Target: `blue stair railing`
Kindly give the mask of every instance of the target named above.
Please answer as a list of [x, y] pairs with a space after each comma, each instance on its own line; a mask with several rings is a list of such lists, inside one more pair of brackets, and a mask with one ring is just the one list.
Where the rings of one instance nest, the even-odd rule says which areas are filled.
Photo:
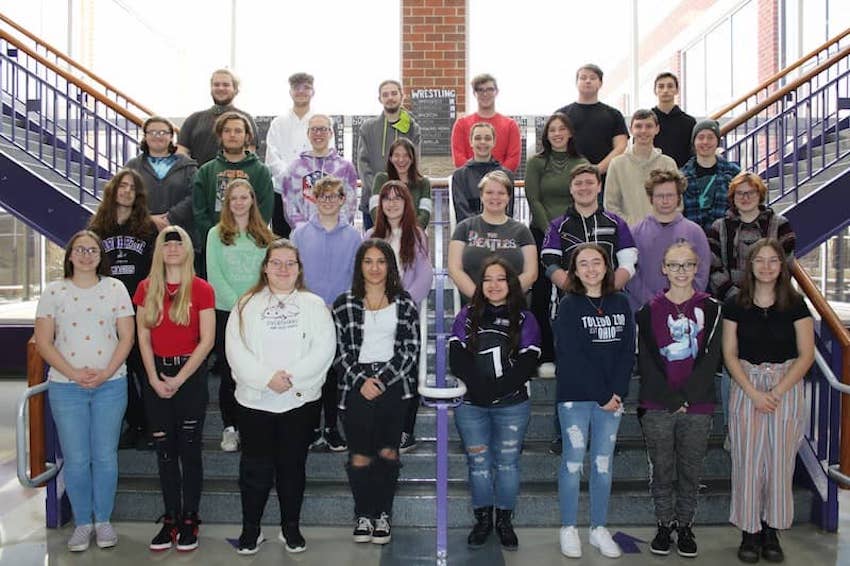
[[[148, 111], [76, 64], [69, 70], [62, 67], [71, 59], [54, 54], [52, 62], [5, 28], [0, 30], [0, 111], [9, 118], [8, 126], [0, 129], [1, 137], [65, 178], [76, 190], [72, 197], [82, 204], [98, 198], [101, 185], [129, 159], [137, 154], [141, 124]], [[9, 19], [0, 15], [0, 20], [8, 25]]]

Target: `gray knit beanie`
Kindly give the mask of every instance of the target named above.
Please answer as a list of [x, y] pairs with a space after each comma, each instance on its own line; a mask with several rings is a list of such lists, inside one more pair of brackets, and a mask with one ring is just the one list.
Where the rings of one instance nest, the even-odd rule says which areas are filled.
[[691, 140], [692, 146], [696, 137], [700, 131], [705, 130], [711, 130], [716, 136], [719, 144], [721, 138], [720, 129], [717, 120], [707, 119], [698, 122], [694, 127], [692, 133]]

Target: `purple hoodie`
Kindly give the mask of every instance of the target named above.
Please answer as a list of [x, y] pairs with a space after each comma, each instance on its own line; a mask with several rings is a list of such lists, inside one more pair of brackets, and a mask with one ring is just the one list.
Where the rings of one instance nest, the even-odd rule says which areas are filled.
[[318, 216], [314, 215], [309, 222], [301, 225], [292, 232], [291, 239], [298, 249], [303, 268], [305, 284], [309, 290], [323, 299], [326, 305], [331, 305], [337, 297], [351, 287], [353, 274], [355, 255], [361, 241], [359, 232], [349, 224], [341, 222], [328, 232], [319, 221]]
[[327, 155], [322, 157], [315, 156], [312, 150], [301, 153], [300, 157], [291, 163], [284, 174], [282, 182], [282, 198], [287, 221], [293, 229], [309, 221], [316, 212], [316, 206], [312, 190], [315, 183], [323, 177], [331, 175], [343, 180], [346, 201], [340, 211], [340, 220], [353, 226], [357, 205], [357, 176], [353, 164], [339, 156], [333, 148]]
[[699, 258], [699, 263], [694, 281], [694, 288], [698, 291], [703, 291], [707, 287], [711, 262], [711, 254], [706, 235], [700, 226], [678, 214], [669, 224], [663, 225], [651, 214], [631, 229], [633, 238], [638, 251], [638, 264], [635, 274], [627, 285], [630, 303], [635, 312], [652, 298], [655, 294], [668, 288], [669, 282], [661, 270], [664, 254], [668, 247], [683, 238], [693, 245]]

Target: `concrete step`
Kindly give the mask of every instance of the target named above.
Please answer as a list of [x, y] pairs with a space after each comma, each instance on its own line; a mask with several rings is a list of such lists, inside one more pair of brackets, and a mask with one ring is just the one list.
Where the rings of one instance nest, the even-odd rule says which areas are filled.
[[[329, 482], [309, 481], [305, 493], [301, 521], [305, 525], [347, 526], [353, 523], [353, 501], [347, 482]], [[158, 478], [121, 478], [119, 482], [113, 521], [153, 521], [163, 512]], [[525, 482], [521, 487], [514, 522], [516, 526], [555, 527], [560, 525], [557, 489], [557, 480], [544, 482]], [[652, 503], [645, 480], [626, 482], [614, 482], [609, 504], [608, 523], [614, 525], [651, 525], [655, 523]], [[436, 488], [434, 482], [403, 482], [399, 483], [393, 511], [393, 525], [426, 527], [435, 525]], [[199, 515], [204, 522], [240, 524], [241, 520], [240, 494], [235, 480], [205, 480]], [[728, 480], [705, 481], [699, 503], [699, 524], [727, 524], [729, 516], [730, 485]], [[468, 527], [473, 520], [468, 489], [465, 481], [450, 482], [448, 493], [448, 527]], [[808, 522], [812, 495], [808, 490], [795, 490], [795, 522]], [[272, 492], [263, 520], [264, 525], [278, 525], [280, 520], [276, 496]], [[589, 498], [586, 487], [583, 483], [579, 501], [579, 524], [586, 525], [589, 518]]]
[[[560, 464], [560, 456], [549, 453], [549, 443], [545, 441], [528, 441], [524, 444], [520, 466], [522, 479], [527, 482], [545, 482], [557, 477]], [[631, 438], [618, 440], [614, 458], [613, 480], [640, 480], [648, 478], [649, 474], [644, 443], [642, 439]], [[421, 441], [413, 450], [402, 456], [401, 480], [409, 481], [430, 481], [435, 477], [436, 441]], [[203, 459], [205, 479], [234, 479], [238, 477], [240, 456], [238, 452], [228, 453], [220, 450], [218, 439], [209, 439], [204, 442]], [[307, 460], [307, 477], [312, 481], [344, 481], [346, 477], [344, 467], [348, 452], [335, 453], [324, 449], [317, 451], [311, 451]], [[125, 478], [157, 477], [156, 454], [151, 451], [121, 450], [119, 454], [119, 473]], [[731, 472], [729, 455], [722, 449], [723, 437], [713, 436], [704, 462], [703, 477], [717, 479], [728, 478]], [[468, 477], [467, 458], [459, 441], [451, 441], [449, 445], [449, 467], [448, 476], [450, 480], [463, 481]], [[589, 462], [585, 461], [585, 470], [589, 469]]]
[[[553, 421], [554, 403], [540, 402], [533, 402], [530, 419], [526, 434], [526, 439], [532, 441], [548, 441], [554, 437], [554, 426]], [[434, 408], [422, 406], [418, 413], [415, 430], [416, 437], [423, 440], [436, 440], [436, 412]], [[642, 434], [634, 405], [627, 405], [619, 427], [618, 438], [641, 438]], [[205, 438], [211, 439], [220, 438], [222, 427], [221, 415], [217, 405], [211, 403], [207, 411], [203, 434]], [[722, 414], [718, 406], [714, 415], [712, 433], [717, 434], [724, 434]], [[451, 411], [449, 417], [449, 436], [451, 440], [459, 440]]]

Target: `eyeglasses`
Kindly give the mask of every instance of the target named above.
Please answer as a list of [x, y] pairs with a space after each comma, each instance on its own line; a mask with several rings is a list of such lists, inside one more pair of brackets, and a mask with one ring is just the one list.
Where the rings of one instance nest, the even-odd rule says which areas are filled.
[[668, 271], [675, 272], [693, 272], [697, 266], [697, 262], [685, 262], [681, 263], [677, 262], [669, 262], [664, 265]]
[[734, 196], [737, 198], [747, 199], [754, 198], [759, 192], [755, 190], [748, 190], [746, 191], [735, 191]]
[[72, 248], [73, 253], [79, 256], [93, 256], [100, 255], [100, 249], [97, 247], [92, 247], [76, 246]]
[[475, 89], [475, 92], [481, 94], [491, 94], [495, 93], [497, 89], [496, 88], [491, 86], [492, 87], [479, 87]]
[[752, 260], [753, 264], [759, 266], [768, 265], [772, 267], [779, 265], [782, 261], [777, 257], [764, 258], [758, 257]]
[[335, 202], [345, 197], [341, 194], [326, 193], [316, 197], [316, 200], [320, 202], [324, 202], [328, 203]]
[[309, 127], [308, 129], [310, 133], [316, 134], [320, 134], [327, 133], [331, 131], [331, 128], [323, 126], [319, 127]]
[[281, 261], [276, 259], [272, 259], [268, 261], [268, 265], [271, 269], [278, 270], [285, 268], [288, 270], [297, 267], [299, 264], [299, 262], [294, 260]]
[[145, 135], [153, 137], [170, 137], [172, 134], [172, 132], [168, 130], [149, 130], [145, 132]]

